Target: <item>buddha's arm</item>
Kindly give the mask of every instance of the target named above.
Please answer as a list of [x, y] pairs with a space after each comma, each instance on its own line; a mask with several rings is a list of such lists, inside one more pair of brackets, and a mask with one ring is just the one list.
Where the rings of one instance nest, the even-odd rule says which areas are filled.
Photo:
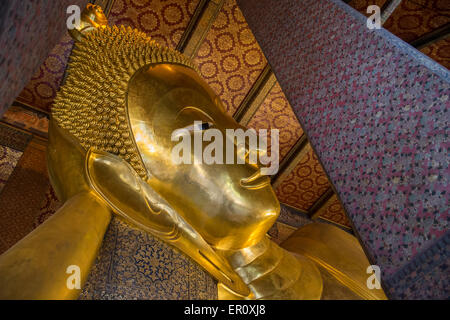
[[104, 204], [100, 202], [94, 194], [89, 192], [82, 192], [69, 199], [53, 216], [15, 245], [0, 257], [0, 299], [75, 299], [81, 294], [81, 289], [70, 289], [68, 285], [68, 280], [71, 274], [66, 273], [69, 266], [74, 265], [80, 267], [80, 280], [81, 288], [86, 280], [90, 269], [95, 259], [111, 217], [110, 211]]

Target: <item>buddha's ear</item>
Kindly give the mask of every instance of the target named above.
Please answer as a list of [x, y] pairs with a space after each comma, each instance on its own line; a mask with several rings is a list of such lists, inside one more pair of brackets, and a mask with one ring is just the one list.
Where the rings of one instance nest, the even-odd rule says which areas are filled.
[[[127, 161], [115, 155], [102, 151], [98, 151], [91, 148], [87, 153], [85, 167], [86, 176], [91, 187], [100, 198], [117, 214], [132, 224], [148, 232], [166, 239], [174, 237], [177, 233], [176, 216], [173, 215], [171, 209], [164, 200], [157, 195], [139, 176]], [[161, 214], [162, 207], [166, 214]]]

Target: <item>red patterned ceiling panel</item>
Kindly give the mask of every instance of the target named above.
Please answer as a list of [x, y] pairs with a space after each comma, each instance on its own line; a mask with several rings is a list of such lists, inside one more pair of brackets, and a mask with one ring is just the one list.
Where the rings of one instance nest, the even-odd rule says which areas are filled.
[[201, 74], [204, 78], [221, 98], [228, 112], [232, 115], [240, 104], [256, 80], [267, 63], [265, 58], [235, 1], [236, 0], [226, 0], [218, 16], [201, 47], [195, 60], [199, 67]]
[[351, 229], [351, 224], [341, 203], [335, 194], [325, 203], [325, 204], [319, 211], [317, 215], [321, 218], [343, 226]]
[[275, 191], [279, 201], [286, 204], [304, 211], [306, 211], [330, 188], [330, 184], [325, 173], [316, 156], [313, 150], [311, 149], [298, 164], [281, 183], [281, 184]]
[[[263, 129], [278, 129], [279, 131], [280, 162], [303, 134], [303, 131], [291, 107], [278, 83], [277, 83], [269, 93], [263, 104], [259, 107], [257, 111], [250, 121], [248, 127], [256, 130]], [[270, 135], [268, 141], [268, 146], [270, 146]]]
[[363, 14], [367, 16], [371, 15], [372, 14], [367, 14], [367, 7], [371, 5], [377, 5], [381, 8], [384, 4], [387, 1], [385, 0], [350, 0], [348, 4], [355, 9]]
[[450, 1], [446, 0], [426, 0], [428, 1], [418, 0], [412, 1], [404, 0], [400, 5], [393, 13], [383, 26], [391, 32], [405, 41], [410, 42], [425, 34], [430, 32], [450, 22]]

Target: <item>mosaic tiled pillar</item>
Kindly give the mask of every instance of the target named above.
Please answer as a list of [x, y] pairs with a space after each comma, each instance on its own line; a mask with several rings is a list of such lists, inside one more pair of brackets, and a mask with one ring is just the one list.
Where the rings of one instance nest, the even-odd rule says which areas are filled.
[[27, 0], [20, 1], [12, 0], [1, 0], [0, 5], [0, 94], [2, 98], [0, 105], [0, 117], [11, 104], [31, 78], [45, 59], [50, 51], [57, 43], [63, 34], [67, 32], [66, 21], [68, 16], [66, 12], [69, 5], [77, 5], [84, 7], [88, 0], [37, 0], [33, 1]]
[[[349, 215], [372, 262], [380, 266], [385, 289], [391, 298], [450, 298], [447, 272], [449, 263], [448, 238], [448, 124], [450, 104], [450, 72], [384, 29], [369, 30], [366, 25], [366, 18], [339, 0], [239, 0], [238, 4], [280, 83]], [[447, 286], [437, 285], [444, 282]]]

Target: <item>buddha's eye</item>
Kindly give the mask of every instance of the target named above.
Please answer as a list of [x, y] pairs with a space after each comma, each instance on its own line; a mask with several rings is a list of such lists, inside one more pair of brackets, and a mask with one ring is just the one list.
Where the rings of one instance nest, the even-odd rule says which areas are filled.
[[202, 131], [210, 129], [213, 125], [214, 124], [210, 122], [200, 121], [195, 121], [193, 125], [186, 126], [184, 129], [188, 130], [192, 132], [197, 131]]

